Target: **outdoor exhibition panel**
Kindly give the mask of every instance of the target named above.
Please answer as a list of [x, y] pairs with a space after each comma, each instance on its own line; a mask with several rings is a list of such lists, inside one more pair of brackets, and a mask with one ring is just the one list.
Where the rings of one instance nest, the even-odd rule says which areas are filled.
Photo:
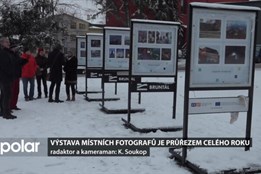
[[[130, 28], [114, 27], [104, 27], [103, 37], [104, 41], [103, 54], [104, 54], [103, 61], [103, 67], [102, 88], [103, 90], [102, 94], [102, 98], [104, 99], [105, 87], [105, 83], [115, 83], [115, 94], [117, 94], [117, 83], [128, 83], [129, 79], [129, 74], [128, 70], [129, 70], [130, 47]], [[109, 114], [123, 113], [127, 113], [127, 103], [125, 108], [117, 108], [118, 104], [114, 109], [109, 109], [105, 103], [103, 99], [101, 105], [101, 110]], [[132, 112], [143, 112], [145, 109], [133, 109]], [[139, 82], [141, 78], [132, 78], [132, 80]]]
[[253, 32], [255, 27], [255, 13], [242, 13], [242, 11], [231, 10], [223, 10], [220, 14], [220, 10], [218, 10], [197, 8], [193, 10], [193, 14], [191, 40], [191, 64], [190, 68], [191, 72], [190, 83], [190, 87], [198, 88], [203, 87], [247, 87], [251, 86], [253, 61], [252, 57], [254, 52], [254, 36]]
[[107, 70], [128, 70], [129, 66], [130, 48], [129, 50], [130, 44], [130, 30], [129, 28], [111, 27], [105, 27], [104, 30], [104, 69]]
[[177, 50], [178, 26], [180, 24], [173, 22], [164, 22], [154, 21], [148, 22], [140, 20], [132, 20], [132, 49], [131, 72], [133, 76], [176, 76]]
[[[186, 62], [185, 90], [184, 99], [183, 138], [184, 140], [190, 138], [188, 134], [188, 121], [190, 115], [201, 114], [224, 113], [231, 113], [231, 116], [238, 116], [239, 112], [245, 112], [247, 117], [245, 140], [251, 140], [251, 128], [253, 97], [254, 69], [255, 38], [256, 32], [256, 19], [259, 8], [242, 6], [228, 5], [209, 3], [190, 3], [190, 10], [189, 36], [188, 53], [188, 58]], [[182, 146], [182, 153], [170, 150], [175, 159], [196, 172], [203, 173], [207, 173], [207, 171], [201, 169], [197, 166], [187, 160], [187, 146]], [[213, 92], [226, 92], [217, 97]], [[233, 97], [233, 92], [241, 93]], [[245, 150], [249, 150], [250, 146], [245, 146]], [[226, 91], [232, 92], [229, 97]]]
[[[173, 102], [172, 118], [175, 118], [176, 110], [176, 99], [177, 81], [176, 77], [177, 73], [177, 57], [178, 33], [180, 25], [178, 22], [164, 21], [149, 20], [131, 19], [131, 55], [129, 71], [129, 78], [128, 109], [129, 111], [127, 120], [122, 119], [125, 123], [125, 125], [137, 131], [138, 128], [130, 123], [131, 119], [131, 92], [169, 92], [173, 93], [172, 103]], [[145, 78], [155, 78], [159, 80], [153, 80], [149, 82], [141, 81]], [[141, 78], [140, 82], [129, 80], [137, 77]], [[153, 131], [158, 128], [146, 128], [144, 129], [147, 133], [149, 129]], [[162, 82], [162, 78], [169, 79], [168, 82]], [[172, 128], [166, 128], [169, 130], [175, 130]], [[161, 127], [161, 130], [165, 129]]]
[[95, 98], [89, 96], [97, 93], [101, 93], [101, 91], [96, 91], [98, 90], [92, 91], [91, 92], [88, 88], [88, 79], [101, 79], [102, 77], [102, 73], [103, 53], [103, 34], [101, 33], [87, 33], [85, 39], [86, 57], [85, 76], [85, 99], [88, 101], [95, 101], [97, 100], [96, 96]]
[[[78, 63], [78, 68], [77, 66], [78, 73], [80, 70], [80, 73], [84, 73], [85, 68], [86, 64], [86, 43], [85, 36], [76, 36], [76, 56]], [[83, 94], [86, 92], [84, 91], [79, 91], [78, 86], [77, 84], [76, 89], [76, 93], [79, 94]], [[69, 51], [68, 49], [67, 51]]]
[[77, 36], [76, 39], [76, 55], [78, 62], [78, 66], [83, 66], [83, 68], [86, 64], [86, 43], [85, 36]]
[[87, 33], [86, 38], [86, 50], [87, 60], [86, 67], [89, 68], [95, 68], [100, 69], [102, 68], [103, 54], [103, 34], [99, 33]]

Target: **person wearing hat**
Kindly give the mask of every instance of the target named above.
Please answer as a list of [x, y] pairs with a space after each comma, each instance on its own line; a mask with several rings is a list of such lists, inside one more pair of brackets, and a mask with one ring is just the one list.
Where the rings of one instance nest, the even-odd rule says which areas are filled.
[[38, 97], [36, 98], [41, 98], [42, 93], [41, 90], [41, 81], [42, 81], [44, 89], [45, 98], [49, 97], [48, 96], [48, 92], [46, 79], [47, 75], [47, 58], [43, 55], [45, 55], [44, 49], [42, 48], [38, 48], [38, 50], [37, 55], [35, 59], [36, 59], [36, 62], [38, 66], [38, 70], [36, 74], [37, 86], [38, 93]]

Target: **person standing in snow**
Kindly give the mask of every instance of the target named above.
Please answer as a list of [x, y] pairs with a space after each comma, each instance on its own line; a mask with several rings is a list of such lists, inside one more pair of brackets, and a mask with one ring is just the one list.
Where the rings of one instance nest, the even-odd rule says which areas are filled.
[[[65, 83], [66, 87], [67, 101], [75, 101], [75, 95], [76, 91], [75, 87], [77, 82], [77, 70], [78, 62], [76, 57], [74, 56], [73, 56], [72, 52], [69, 51], [68, 54], [64, 68], [65, 74]], [[70, 88], [72, 93], [72, 98], [70, 98]]]
[[15, 78], [15, 64], [14, 59], [10, 50], [10, 42], [8, 38], [9, 37], [1, 37], [0, 40], [0, 47], [1, 45], [0, 52], [0, 85], [1, 95], [0, 99], [1, 111], [3, 118], [8, 119], [16, 119], [17, 117], [11, 114], [10, 103], [12, 93], [11, 86]]
[[45, 54], [43, 48], [39, 48], [38, 51], [36, 58], [36, 62], [38, 66], [38, 73], [36, 75], [37, 84], [38, 96], [37, 98], [41, 98], [41, 93], [42, 95], [41, 88], [41, 81], [42, 81], [44, 89], [45, 98], [49, 97], [48, 96], [48, 92], [46, 79], [47, 75], [47, 58], [43, 55]]
[[[25, 101], [33, 100], [34, 98], [34, 93], [35, 81], [35, 77], [38, 66], [36, 63], [35, 58], [31, 53], [29, 49], [30, 48], [25, 47], [22, 56], [21, 54], [21, 58], [25, 59], [29, 62], [25, 64], [22, 69], [22, 75], [23, 89], [24, 93]], [[28, 83], [30, 83], [29, 94], [28, 96]]]
[[20, 79], [22, 72], [22, 67], [29, 61], [25, 59], [22, 59], [20, 56], [19, 50], [19, 46], [15, 44], [12, 44], [10, 47], [11, 52], [14, 58], [15, 64], [16, 64], [15, 73], [15, 77], [16, 77], [12, 84], [12, 95], [10, 104], [10, 108], [14, 110], [21, 110], [21, 109], [17, 107], [18, 98], [20, 89], [19, 88], [20, 84]]
[[[61, 52], [62, 46], [59, 44], [57, 44], [54, 48], [52, 52], [49, 53], [48, 58], [48, 67], [50, 67], [50, 75], [49, 79], [51, 82], [51, 84], [49, 88], [49, 98], [48, 102], [54, 102], [59, 103], [64, 102], [59, 98], [60, 92], [60, 88], [63, 77], [63, 66], [65, 62], [64, 54]], [[56, 85], [55, 94], [55, 100], [53, 100], [53, 94], [54, 88]]]

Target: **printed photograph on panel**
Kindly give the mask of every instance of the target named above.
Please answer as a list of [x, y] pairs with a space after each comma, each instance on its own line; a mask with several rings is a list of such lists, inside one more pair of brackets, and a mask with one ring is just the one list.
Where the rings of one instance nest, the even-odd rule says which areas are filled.
[[198, 64], [219, 64], [220, 62], [220, 50], [217, 45], [217, 47], [211, 46], [200, 46], [198, 52], [199, 50], [198, 57], [199, 57], [198, 60]]
[[171, 60], [171, 49], [167, 48], [163, 48], [162, 51], [161, 59], [164, 60]]
[[124, 58], [124, 49], [116, 49], [116, 58]]
[[246, 39], [247, 22], [246, 21], [234, 20], [229, 20], [227, 21], [226, 32], [226, 38], [229, 39]]
[[138, 42], [141, 43], [147, 43], [147, 31], [138, 31]]
[[85, 48], [85, 42], [80, 42], [80, 48]]
[[110, 48], [109, 51], [109, 58], [115, 58], [115, 49], [114, 48]]
[[155, 36], [155, 31], [148, 31], [148, 43], [155, 43], [155, 39], [156, 41]]
[[202, 38], [221, 38], [221, 20], [217, 19], [200, 19], [200, 30], [199, 37]]
[[80, 56], [82, 57], [86, 57], [86, 51], [82, 50], [80, 52]]
[[126, 45], [130, 45], [130, 36], [125, 36], [124, 41], [125, 46]]
[[101, 40], [91, 40], [91, 47], [101, 47]]
[[110, 35], [110, 37], [109, 44], [112, 45], [121, 45], [122, 43], [122, 36], [120, 35]]
[[101, 56], [101, 51], [99, 50], [91, 50], [91, 57], [94, 58], [100, 58]]
[[138, 48], [138, 60], [160, 60], [160, 48]]
[[171, 44], [171, 41], [172, 37], [171, 32], [161, 32], [157, 31], [156, 34], [156, 43], [161, 44]]
[[125, 49], [125, 58], [130, 58], [130, 50], [129, 49]]
[[226, 46], [225, 49], [225, 64], [244, 64], [245, 62], [245, 57], [246, 47], [244, 46]]

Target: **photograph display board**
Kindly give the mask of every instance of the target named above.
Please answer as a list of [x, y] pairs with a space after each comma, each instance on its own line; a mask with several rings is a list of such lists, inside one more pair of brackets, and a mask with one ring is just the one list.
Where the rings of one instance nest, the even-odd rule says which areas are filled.
[[104, 56], [105, 61], [104, 68], [106, 70], [128, 70], [129, 68], [130, 47], [130, 29], [128, 28], [107, 27], [106, 27], [104, 29], [105, 45], [104, 43], [105, 58]]
[[159, 76], [171, 76], [176, 75], [177, 49], [178, 33], [179, 23], [176, 22], [146, 21], [134, 19], [132, 22], [132, 75]]
[[86, 42], [87, 52], [87, 67], [90, 68], [102, 68], [103, 58], [103, 34], [95, 33], [88, 33], [86, 36], [87, 44]]
[[245, 87], [251, 86], [252, 72], [253, 60], [254, 40], [255, 20], [256, 15], [255, 12], [243, 13], [240, 11], [235, 11], [195, 8], [193, 10], [191, 41], [191, 63], [190, 70], [191, 74], [190, 79], [190, 87]]
[[86, 64], [86, 39], [84, 36], [78, 36], [76, 37], [77, 39], [77, 53], [78, 65], [81, 66], [85, 66]]

